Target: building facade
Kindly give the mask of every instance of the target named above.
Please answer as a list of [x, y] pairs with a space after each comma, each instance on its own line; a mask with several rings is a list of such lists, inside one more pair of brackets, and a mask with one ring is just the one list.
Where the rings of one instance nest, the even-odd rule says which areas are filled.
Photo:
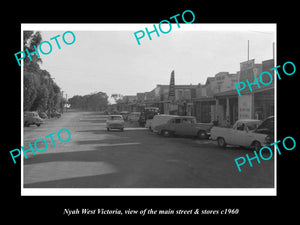
[[203, 91], [201, 92], [204, 94], [200, 97], [193, 100], [194, 104], [195, 115], [198, 121], [203, 123], [214, 122], [220, 125], [224, 126], [228, 126], [235, 122], [237, 118], [237, 95], [234, 91], [235, 87], [234, 85], [238, 82], [239, 77], [239, 73], [235, 74], [227, 72], [219, 72], [213, 77], [208, 77], [206, 81], [205, 85], [202, 86]]
[[[250, 119], [258, 119], [263, 120], [270, 116], [274, 115], [274, 103], [275, 99], [274, 96], [275, 92], [274, 85], [274, 70], [269, 70], [274, 67], [274, 61], [273, 59], [262, 61], [262, 64], [255, 64], [254, 59], [244, 62], [242, 62], [241, 65], [240, 77], [239, 82], [246, 82], [246, 78], [250, 83], [254, 82], [254, 75], [259, 82], [259, 76], [261, 72], [266, 71], [270, 72], [272, 76], [273, 81], [270, 85], [266, 86], [259, 84], [259, 88], [257, 84], [254, 84], [251, 86], [252, 92], [248, 87], [241, 91], [241, 96], [238, 97], [239, 113], [239, 119], [249, 118]], [[267, 84], [271, 79], [267, 76], [263, 76], [262, 81]]]
[[[260, 89], [256, 84], [252, 85], [253, 92], [247, 87], [240, 92], [242, 96], [239, 96], [235, 87], [235, 83], [248, 81], [252, 84], [255, 75], [259, 81], [259, 75], [264, 71], [269, 71], [272, 75], [274, 81], [274, 71], [269, 70], [274, 67], [274, 59], [262, 61], [259, 65], [253, 59], [240, 63], [240, 69], [237, 73], [221, 72], [217, 73], [214, 77], [207, 77], [206, 84], [191, 85], [174, 85], [174, 97], [169, 98], [169, 93], [170, 85], [163, 85], [159, 84], [152, 90], [148, 92], [139, 93], [135, 96], [125, 96], [118, 104], [118, 111], [141, 111], [146, 107], [158, 107], [161, 114], [186, 115], [195, 116], [198, 122], [208, 123], [213, 122], [221, 126], [231, 126], [239, 119], [258, 119], [262, 120], [274, 114], [274, 82], [269, 85], [268, 86], [260, 85]], [[262, 81], [267, 84], [270, 78], [267, 76], [263, 76]]]
[[169, 99], [169, 85], [158, 85], [152, 90], [154, 94], [153, 98], [152, 99], [151, 106], [154, 106], [160, 108], [160, 112], [164, 114], [185, 115], [193, 115], [194, 110], [193, 107], [193, 103], [192, 99], [196, 98], [202, 94], [201, 85], [195, 85], [189, 84], [191, 85], [174, 85], [174, 89], [175, 95], [173, 99]]

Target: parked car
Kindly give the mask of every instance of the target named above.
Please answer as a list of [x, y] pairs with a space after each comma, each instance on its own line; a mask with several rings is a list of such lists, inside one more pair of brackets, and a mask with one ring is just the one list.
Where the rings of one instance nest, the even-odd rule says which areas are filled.
[[246, 119], [243, 119], [236, 121], [232, 128], [228, 128], [218, 127], [214, 126], [211, 130], [211, 139], [217, 141], [220, 147], [226, 147], [227, 144], [240, 146], [244, 147], [253, 148], [256, 150], [260, 150], [261, 147], [269, 144], [269, 135], [257, 132], [257, 129], [261, 123], [261, 120]]
[[147, 107], [145, 108], [144, 108], [140, 115], [140, 117], [138, 121], [139, 125], [143, 127], [146, 125], [147, 121], [148, 120], [152, 120], [154, 116], [159, 114], [159, 108], [155, 107]]
[[38, 113], [41, 118], [43, 119], [47, 119], [48, 117], [46, 113], [44, 112], [40, 112]]
[[123, 118], [126, 122], [128, 119], [129, 112], [127, 111], [121, 111], [120, 113], [123, 117]]
[[61, 117], [61, 113], [60, 113], [55, 110], [53, 110], [50, 115], [51, 115], [52, 119], [54, 117], [60, 118]]
[[128, 115], [128, 120], [131, 122], [137, 122], [139, 120], [140, 116], [141, 113], [139, 112], [133, 112]]
[[124, 120], [122, 116], [123, 115], [109, 115], [107, 121], [106, 120], [106, 125], [107, 131], [110, 131], [110, 129], [120, 129], [122, 132], [124, 129]]
[[269, 116], [271, 117], [266, 118], [257, 128], [255, 132], [257, 133], [266, 134], [268, 135], [270, 140], [269, 139], [270, 144], [274, 142], [274, 116]]
[[24, 114], [24, 125], [25, 127], [29, 127], [31, 125], [36, 125], [38, 127], [45, 122], [43, 121], [42, 117], [41, 119], [38, 113], [33, 111], [25, 111]]
[[166, 122], [160, 125], [154, 126], [154, 127], [153, 131], [164, 136], [180, 135], [181, 136], [195, 136], [201, 139], [206, 138], [208, 138], [210, 134], [210, 130], [213, 125], [210, 123], [196, 123], [196, 118], [192, 116], [173, 116], [175, 117], [170, 117]]
[[175, 115], [163, 114], [158, 114], [160, 115], [155, 115], [152, 120], [147, 120], [145, 127], [152, 131], [157, 133], [156, 127], [159, 125], [165, 124], [172, 118], [177, 117], [179, 117]]

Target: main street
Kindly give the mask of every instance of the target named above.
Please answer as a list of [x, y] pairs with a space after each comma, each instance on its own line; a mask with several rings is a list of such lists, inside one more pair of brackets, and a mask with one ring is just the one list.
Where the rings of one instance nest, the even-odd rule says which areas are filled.
[[[256, 160], [252, 160], [253, 168], [246, 164], [242, 166], [242, 172], [239, 172], [233, 159], [247, 154], [252, 155], [252, 150], [230, 146], [224, 149], [220, 148], [212, 140], [201, 140], [183, 137], [172, 137], [168, 138], [157, 135], [144, 128], [127, 126], [123, 132], [117, 130], [108, 132], [105, 127], [105, 116], [94, 112], [67, 112], [59, 119], [50, 119], [39, 127], [34, 126], [24, 127], [24, 148], [28, 149], [29, 141], [33, 145], [36, 139], [45, 138], [48, 144], [48, 149], [44, 152], [36, 152], [35, 156], [31, 152], [27, 153], [29, 159], [24, 159], [24, 188], [185, 188], [274, 188], [274, 160], [262, 161], [259, 165]], [[50, 138], [44, 137], [53, 132], [57, 133], [62, 127], [68, 129], [72, 135], [69, 142], [61, 143], [55, 134], [53, 137], [57, 147], [54, 147]]]

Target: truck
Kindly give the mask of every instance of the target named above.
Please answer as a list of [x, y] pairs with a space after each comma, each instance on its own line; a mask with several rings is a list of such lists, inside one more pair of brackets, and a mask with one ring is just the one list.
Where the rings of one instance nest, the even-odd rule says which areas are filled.
[[139, 118], [138, 122], [141, 127], [144, 127], [146, 125], [147, 121], [148, 120], [152, 120], [154, 116], [159, 114], [159, 108], [155, 107], [145, 107], [141, 113]]
[[217, 127], [217, 126], [212, 127], [211, 132], [210, 131], [211, 136], [210, 136], [212, 140], [217, 141], [219, 147], [223, 147], [224, 148], [228, 145], [233, 145], [251, 148], [257, 151], [264, 146], [268, 146], [270, 142], [270, 136], [264, 133], [258, 132], [258, 128], [261, 123], [261, 120], [247, 119], [240, 119], [234, 124], [232, 128]]

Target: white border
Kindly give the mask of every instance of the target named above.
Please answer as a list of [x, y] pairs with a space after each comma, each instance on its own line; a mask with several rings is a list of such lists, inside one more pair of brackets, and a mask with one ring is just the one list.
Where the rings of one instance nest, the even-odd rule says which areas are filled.
[[[104, 24], [106, 23], [100, 24], [88, 24], [83, 23], [79, 24], [50, 24], [46, 23], [42, 24], [36, 24], [23, 23], [21, 26], [21, 31], [26, 30], [52, 31], [56, 30], [61, 31], [75, 30], [80, 31], [137, 31], [153, 25], [149, 23], [137, 24]], [[180, 29], [176, 26], [171, 26], [176, 28], [172, 29], [172, 32], [177, 31], [187, 30], [210, 31], [250, 31], [267, 32], [269, 31], [276, 32], [277, 26], [276, 28], [276, 23], [272, 23], [266, 24], [267, 23], [251, 24], [246, 23], [240, 24], [229, 24], [231, 23], [225, 24], [196, 24], [198, 23], [188, 24], [180, 23]]]
[[98, 196], [276, 196], [276, 192], [275, 188], [23, 188], [21, 195], [38, 196]]
[[[275, 125], [274, 123], [275, 128], [274, 133], [275, 131], [274, 138], [274, 142], [278, 141], [277, 140], [277, 103], [277, 79], [275, 79], [276, 75], [275, 77], [275, 70], [274, 73], [274, 80], [275, 80], [274, 85], [274, 101], [275, 101], [274, 105], [274, 109]], [[276, 194], [275, 194], [277, 197], [277, 151], [274, 150], [274, 187]], [[277, 66], [277, 24], [275, 24], [275, 38], [274, 55], [274, 66]]]
[[[23, 188], [24, 180], [23, 176], [24, 170], [23, 168], [24, 164], [23, 152], [21, 150], [21, 196], [277, 196], [277, 153], [275, 150], [274, 165], [274, 188]], [[30, 30], [49, 31], [57, 30], [98, 31], [124, 31], [128, 30], [137, 31], [143, 29], [148, 26], [154, 24], [86, 24], [21, 24], [21, 48], [23, 48], [23, 30]], [[270, 31], [275, 32], [275, 54], [274, 64], [277, 65], [277, 27], [276, 23], [264, 24], [199, 24], [195, 23], [191, 24], [184, 24], [180, 23], [180, 28], [173, 31], [196, 30], [210, 31], [214, 30], [221, 31], [264, 31], [262, 32]], [[21, 61], [21, 142], [23, 145], [23, 64]], [[277, 79], [275, 79], [275, 85], [274, 89], [275, 101], [274, 107], [275, 117], [275, 141], [277, 141], [277, 110]]]
[[[23, 96], [24, 86], [24, 75], [23, 73], [24, 69], [23, 65], [24, 67], [23, 61], [21, 61], [21, 146], [25, 145], [24, 144], [24, 139], [23, 135], [24, 131], [24, 121], [23, 123], [24, 117], [24, 108], [23, 110], [24, 102]], [[26, 190], [23, 188], [24, 178], [24, 159], [23, 152], [20, 148], [21, 154], [21, 195], [23, 195], [23, 190]], [[24, 51], [23, 46], [23, 30], [21, 25], [21, 50]]]

